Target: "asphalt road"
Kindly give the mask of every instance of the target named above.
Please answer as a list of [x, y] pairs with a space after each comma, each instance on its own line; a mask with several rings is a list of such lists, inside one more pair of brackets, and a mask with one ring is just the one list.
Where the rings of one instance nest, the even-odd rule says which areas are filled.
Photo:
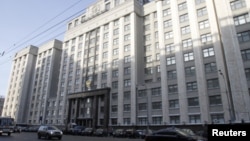
[[[91, 137], [81, 136], [67, 135], [63, 135], [61, 141], [145, 141], [142, 139], [136, 139], [122, 138], [104, 137]], [[4, 134], [1, 136], [0, 137], [0, 141], [46, 141], [46, 139], [39, 139], [37, 138], [37, 134], [34, 132], [23, 132], [21, 133], [14, 133], [10, 135], [12, 136], [8, 136]], [[55, 141], [59, 139], [51, 139]]]

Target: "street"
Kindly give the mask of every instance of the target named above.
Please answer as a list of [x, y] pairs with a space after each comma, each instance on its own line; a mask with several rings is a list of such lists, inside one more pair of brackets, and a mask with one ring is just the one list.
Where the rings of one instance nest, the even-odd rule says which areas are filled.
[[[68, 135], [64, 135], [61, 140], [62, 141], [101, 141], [99, 140], [104, 141], [143, 141], [143, 139], [136, 139], [122, 138], [104, 137], [94, 137], [80, 136]], [[0, 141], [43, 141], [47, 139], [39, 139], [37, 138], [37, 134], [34, 132], [23, 132], [21, 133], [15, 133], [11, 134], [11, 136], [4, 135], [0, 136]], [[51, 140], [59, 140], [55, 138]]]

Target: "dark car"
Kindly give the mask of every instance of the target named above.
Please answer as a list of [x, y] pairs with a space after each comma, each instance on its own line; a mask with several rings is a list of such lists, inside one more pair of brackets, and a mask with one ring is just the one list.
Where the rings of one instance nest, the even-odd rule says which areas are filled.
[[76, 135], [81, 135], [82, 131], [86, 128], [83, 126], [74, 126], [76, 127], [72, 128], [71, 132], [70, 130], [71, 134]]
[[85, 128], [81, 133], [81, 135], [86, 136], [92, 136], [93, 134], [94, 129], [92, 128]]
[[125, 129], [116, 129], [113, 133], [113, 137], [126, 137], [126, 133]]
[[49, 139], [54, 138], [54, 137], [59, 139], [60, 141], [63, 135], [63, 132], [59, 129], [57, 127], [53, 126], [41, 125], [43, 126], [40, 126], [37, 132], [38, 138], [39, 139], [41, 139], [43, 137], [47, 139]]
[[98, 129], [97, 128], [93, 134], [93, 136], [97, 136], [101, 137], [106, 136], [108, 135], [106, 130], [101, 128]]
[[156, 131], [149, 135], [146, 135], [145, 140], [146, 141], [167, 141], [165, 140], [170, 141], [206, 141], [206, 139], [200, 136], [194, 135], [192, 135], [185, 131], [179, 128], [172, 127], [170, 128], [161, 129], [157, 131]]

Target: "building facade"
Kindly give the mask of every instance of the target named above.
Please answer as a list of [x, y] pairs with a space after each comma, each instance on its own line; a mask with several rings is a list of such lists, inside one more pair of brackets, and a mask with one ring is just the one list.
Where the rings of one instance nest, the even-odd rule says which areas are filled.
[[56, 113], [55, 108], [55, 102], [57, 95], [57, 88], [59, 76], [59, 71], [61, 58], [62, 48], [62, 42], [58, 40], [53, 40], [39, 47], [37, 58], [34, 70], [34, 78], [32, 81], [32, 86], [30, 96], [30, 100], [29, 111], [27, 121], [28, 119], [28, 123], [37, 124], [50, 124], [55, 117]]
[[2, 115], [2, 114], [4, 103], [5, 98], [1, 96], [0, 97], [0, 115]]
[[[210, 0], [157, 0], [145, 3], [133, 0], [101, 0], [87, 8], [83, 15], [69, 22], [68, 27], [64, 40], [61, 71], [58, 88], [57, 103], [64, 103], [58, 109], [58, 118], [55, 123], [64, 124], [76, 122], [77, 117], [67, 120], [67, 115], [76, 113], [68, 113], [67, 94], [87, 91], [87, 84], [94, 90], [110, 87], [110, 113], [109, 126], [146, 126], [189, 124], [223, 123], [249, 121], [250, 104], [249, 93], [249, 63], [248, 59], [249, 37], [249, 1], [243, 0], [224, 0], [220, 1]], [[97, 124], [101, 125], [102, 118]]]
[[[60, 67], [60, 71], [58, 79], [58, 85], [53, 87], [57, 93], [53, 92], [51, 97], [48, 93], [41, 94], [37, 93], [32, 96], [31, 109], [28, 120], [30, 124], [46, 123], [64, 125], [75, 123], [86, 126], [117, 126], [152, 126], [175, 125], [199, 125], [215, 123], [250, 122], [250, 97], [249, 93], [250, 83], [250, 17], [250, 1], [246, 0], [158, 0], [150, 1], [128, 0], [99, 0], [94, 4], [89, 6], [83, 14], [68, 23], [63, 43]], [[33, 80], [33, 90], [38, 91], [40, 84], [51, 83], [41, 79]], [[109, 95], [109, 110], [105, 110], [103, 95]], [[88, 122], [88, 118], [94, 117], [94, 121]], [[36, 76], [41, 72], [36, 68]], [[109, 90], [99, 94], [103, 90]], [[94, 114], [98, 111], [102, 114]], [[105, 121], [108, 116], [108, 122]]]
[[34, 71], [35, 63], [37, 55], [38, 49], [37, 47], [33, 46], [29, 46], [16, 53], [14, 58], [13, 61], [11, 73], [8, 90], [6, 91], [8, 92], [6, 96], [2, 113], [2, 116], [9, 116], [13, 118], [14, 118], [17, 123], [26, 123], [28, 116], [28, 106], [30, 102], [29, 97], [30, 91], [30, 87], [32, 84], [33, 75]]

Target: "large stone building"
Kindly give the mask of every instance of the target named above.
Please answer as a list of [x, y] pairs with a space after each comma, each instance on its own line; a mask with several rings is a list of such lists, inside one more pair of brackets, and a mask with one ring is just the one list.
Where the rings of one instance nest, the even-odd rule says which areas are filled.
[[64, 38], [60, 69], [59, 80], [56, 94], [47, 104], [50, 110], [45, 115], [43, 105], [33, 109], [28, 115], [34, 115], [27, 120], [31, 124], [37, 124], [41, 121], [52, 124], [63, 125], [74, 123], [82, 125], [95, 127], [102, 126], [138, 126], [187, 125], [198, 125], [214, 123], [245, 122], [250, 122], [250, 98], [249, 93], [250, 81], [250, 20], [249, 16], [250, 0], [156, 0], [152, 1], [126, 0], [100, 0], [88, 7], [82, 15], [70, 21]]
[[0, 97], [0, 117], [2, 114], [4, 103], [5, 98], [1, 96]]

